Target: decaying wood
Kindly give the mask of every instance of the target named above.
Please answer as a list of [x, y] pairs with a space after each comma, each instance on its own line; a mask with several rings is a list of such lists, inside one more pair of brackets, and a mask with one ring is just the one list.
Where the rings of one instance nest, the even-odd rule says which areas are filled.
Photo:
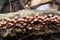
[[[41, 14], [41, 15], [50, 13], [53, 14], [60, 15], [60, 12], [58, 11], [39, 11], [27, 10], [21, 10], [21, 11], [10, 13], [4, 14], [0, 14], [0, 18], [1, 17], [0, 19], [10, 18], [12, 18], [16, 16], [21, 17], [26, 17], [30, 15], [37, 14], [35, 13]], [[44, 32], [36, 32], [39, 34], [34, 33], [37, 35], [40, 34], [38, 35], [45, 34], [46, 34], [47, 31], [49, 35], [49, 33], [60, 32], [59, 27], [58, 29], [57, 27], [58, 31], [48, 30]]]
[[47, 14], [52, 12], [52, 13], [56, 14], [60, 14], [60, 11], [56, 11], [52, 10], [48, 11], [49, 10], [44, 11], [40, 11], [34, 10], [20, 10], [16, 12], [6, 13], [1, 13], [0, 16], [1, 18], [0, 19], [12, 17], [17, 16], [22, 17], [26, 17], [26, 16], [38, 13], [39, 15], [39, 13], [42, 14], [47, 13]]

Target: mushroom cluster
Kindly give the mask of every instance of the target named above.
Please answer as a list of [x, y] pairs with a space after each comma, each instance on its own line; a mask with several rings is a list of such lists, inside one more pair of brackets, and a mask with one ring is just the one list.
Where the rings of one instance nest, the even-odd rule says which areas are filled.
[[48, 29], [57, 29], [55, 28], [60, 26], [60, 16], [58, 15], [54, 15], [50, 14], [46, 15], [42, 15], [36, 14], [37, 15], [33, 15], [21, 18], [17, 17], [11, 18], [1, 19], [0, 22], [0, 29], [4, 29], [15, 28], [19, 28], [23, 30], [25, 29], [26, 30], [33, 30], [31, 29], [38, 30], [44, 30], [45, 28]]

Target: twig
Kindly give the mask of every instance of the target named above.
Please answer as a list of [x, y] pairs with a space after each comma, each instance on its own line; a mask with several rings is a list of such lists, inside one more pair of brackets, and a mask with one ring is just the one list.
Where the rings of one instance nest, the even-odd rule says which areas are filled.
[[12, 12], [12, 9], [11, 0], [9, 0], [10, 8], [10, 12]]
[[21, 38], [17, 40], [21, 40], [30, 36], [34, 34], [35, 33], [32, 33], [22, 38]]

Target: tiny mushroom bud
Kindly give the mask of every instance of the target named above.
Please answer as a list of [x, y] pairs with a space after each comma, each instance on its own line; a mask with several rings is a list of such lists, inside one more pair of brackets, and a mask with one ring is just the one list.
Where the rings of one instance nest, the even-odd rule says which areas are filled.
[[52, 17], [54, 15], [50, 14], [49, 13], [49, 17]]
[[26, 24], [27, 23], [23, 23], [24, 27]]
[[3, 24], [6, 24], [7, 22], [5, 20]]
[[30, 18], [28, 15], [26, 18]]
[[40, 14], [35, 14], [35, 16], [38, 16]]
[[15, 16], [15, 19], [19, 18], [17, 17], [19, 16]]
[[8, 27], [4, 26], [3, 29], [6, 29]]
[[28, 27], [28, 30], [31, 30], [32, 28], [33, 27]]
[[37, 17], [35, 20], [34, 18], [34, 21], [38, 21]]

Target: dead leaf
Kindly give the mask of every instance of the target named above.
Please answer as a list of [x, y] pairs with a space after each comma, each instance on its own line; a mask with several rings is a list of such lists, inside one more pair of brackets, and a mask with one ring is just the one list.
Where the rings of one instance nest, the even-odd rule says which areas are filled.
[[31, 0], [31, 7], [44, 3], [52, 1], [53, 0]]

